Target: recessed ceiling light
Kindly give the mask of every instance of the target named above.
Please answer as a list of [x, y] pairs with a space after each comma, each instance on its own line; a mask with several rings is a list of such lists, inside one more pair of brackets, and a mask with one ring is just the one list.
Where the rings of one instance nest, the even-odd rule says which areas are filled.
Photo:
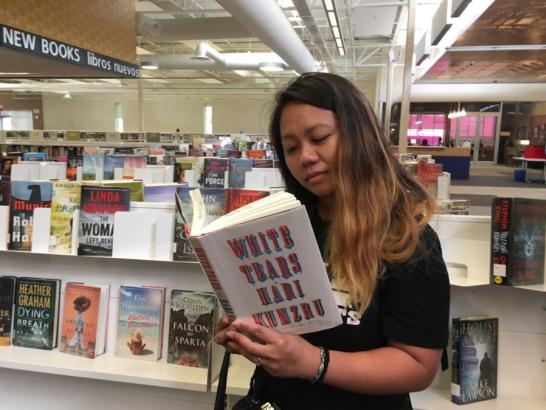
[[141, 67], [142, 69], [153, 70], [157, 70], [159, 67], [158, 63], [147, 61], [141, 63]]
[[279, 62], [264, 62], [259, 64], [259, 69], [263, 71], [270, 72], [277, 72], [284, 71], [286, 67], [287, 66], [283, 63]]

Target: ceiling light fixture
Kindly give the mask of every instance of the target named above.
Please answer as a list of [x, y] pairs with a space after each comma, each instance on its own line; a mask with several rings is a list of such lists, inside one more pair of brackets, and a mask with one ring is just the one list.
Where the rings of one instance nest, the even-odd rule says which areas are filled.
[[268, 72], [278, 72], [283, 71], [286, 69], [286, 65], [284, 63], [278, 62], [263, 62], [259, 64], [259, 68], [261, 71]]
[[159, 66], [157, 63], [149, 61], [145, 61], [141, 63], [141, 67], [142, 69], [151, 70], [156, 70], [160, 67]]
[[69, 91], [65, 91], [62, 97], [64, 99], [71, 99], [72, 97]]
[[340, 28], [336, 9], [334, 0], [323, 0], [323, 4], [334, 39], [338, 52], [340, 56], [345, 56], [345, 50]]

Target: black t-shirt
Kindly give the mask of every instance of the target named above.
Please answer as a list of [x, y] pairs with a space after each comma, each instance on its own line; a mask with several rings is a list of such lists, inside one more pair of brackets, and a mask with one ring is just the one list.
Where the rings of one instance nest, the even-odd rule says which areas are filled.
[[[430, 348], [444, 348], [448, 342], [449, 300], [450, 293], [448, 274], [442, 257], [440, 244], [435, 232], [428, 225], [421, 235], [421, 245], [412, 258], [404, 263], [387, 265], [385, 273], [379, 281], [370, 305], [361, 317], [355, 307], [347, 303], [347, 292], [338, 289], [334, 289], [343, 322], [340, 326], [324, 331], [301, 335], [314, 345], [334, 350], [348, 352], [365, 351], [386, 346], [389, 339], [416, 346]], [[373, 396], [354, 393], [322, 384], [312, 384], [305, 380], [274, 377], [266, 373], [263, 368], [257, 367], [255, 373], [256, 382], [262, 399], [276, 403], [283, 410], [354, 409], [377, 410], [381, 409], [396, 410], [408, 410], [412, 408], [408, 394]], [[313, 228], [322, 252], [330, 224], [315, 216], [312, 220]]]

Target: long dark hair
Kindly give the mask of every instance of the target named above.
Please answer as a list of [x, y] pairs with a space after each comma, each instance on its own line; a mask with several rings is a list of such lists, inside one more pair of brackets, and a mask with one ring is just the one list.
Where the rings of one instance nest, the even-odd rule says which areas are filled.
[[385, 261], [394, 262], [408, 259], [414, 252], [417, 246], [420, 232], [428, 221], [434, 207], [433, 200], [419, 184], [398, 161], [392, 152], [370, 104], [363, 94], [349, 81], [337, 75], [325, 73], [306, 73], [297, 78], [276, 95], [276, 104], [270, 121], [270, 135], [279, 160], [281, 172], [285, 180], [288, 191], [292, 193], [309, 208], [316, 206], [317, 198], [297, 182], [288, 169], [281, 140], [280, 122], [283, 110], [289, 103], [303, 103], [335, 112], [339, 137], [335, 168], [331, 171], [335, 184], [335, 204], [327, 247], [329, 260], [335, 280], [348, 289], [353, 302], [357, 302], [363, 311], [369, 303]]

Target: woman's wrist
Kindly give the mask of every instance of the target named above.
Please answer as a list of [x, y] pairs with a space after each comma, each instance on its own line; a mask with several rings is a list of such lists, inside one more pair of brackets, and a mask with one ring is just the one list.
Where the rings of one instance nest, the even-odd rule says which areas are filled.
[[329, 350], [324, 348], [321, 345], [319, 348], [320, 361], [315, 373], [312, 378], [309, 379], [309, 382], [313, 384], [318, 383], [322, 383], [326, 374], [328, 368], [330, 356], [329, 355]]

